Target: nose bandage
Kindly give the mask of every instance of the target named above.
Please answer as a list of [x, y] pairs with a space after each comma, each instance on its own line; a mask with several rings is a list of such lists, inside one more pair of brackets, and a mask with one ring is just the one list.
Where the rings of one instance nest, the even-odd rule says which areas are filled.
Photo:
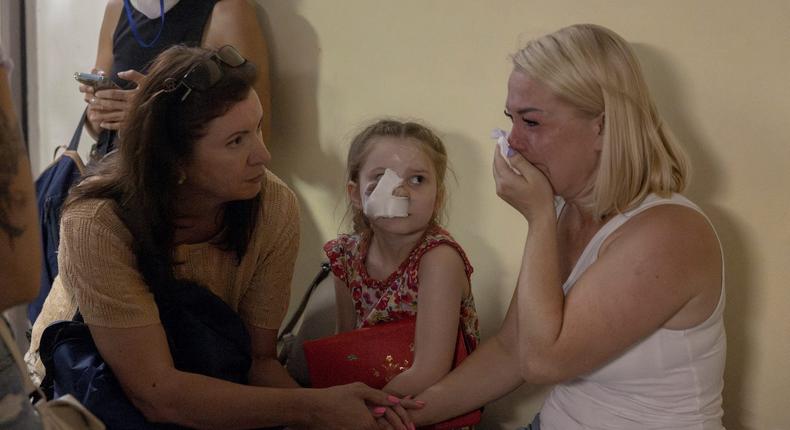
[[492, 139], [495, 139], [498, 147], [502, 156], [505, 160], [508, 165], [515, 174], [521, 175], [521, 173], [511, 165], [509, 158], [516, 153], [509, 144], [508, 141], [509, 134], [503, 130], [498, 128], [492, 130], [490, 135]]
[[385, 218], [404, 217], [408, 216], [409, 197], [401, 197], [393, 195], [394, 190], [403, 183], [403, 179], [391, 169], [386, 169], [372, 193], [368, 196], [363, 196], [363, 213], [368, 217], [373, 219], [378, 218]]

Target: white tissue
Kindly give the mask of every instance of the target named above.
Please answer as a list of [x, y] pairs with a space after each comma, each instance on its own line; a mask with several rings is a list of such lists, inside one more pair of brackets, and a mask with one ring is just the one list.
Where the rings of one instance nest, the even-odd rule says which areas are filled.
[[373, 219], [378, 218], [385, 218], [404, 217], [408, 216], [409, 201], [408, 197], [393, 196], [393, 191], [403, 183], [403, 179], [391, 169], [386, 169], [372, 193], [368, 196], [363, 196], [363, 213], [368, 217]]
[[509, 158], [513, 155], [515, 151], [511, 148], [508, 142], [509, 133], [508, 133], [501, 129], [497, 128], [492, 130], [490, 135], [492, 139], [495, 139], [498, 146], [501, 154], [504, 159], [513, 172], [521, 176], [521, 173], [511, 165]]

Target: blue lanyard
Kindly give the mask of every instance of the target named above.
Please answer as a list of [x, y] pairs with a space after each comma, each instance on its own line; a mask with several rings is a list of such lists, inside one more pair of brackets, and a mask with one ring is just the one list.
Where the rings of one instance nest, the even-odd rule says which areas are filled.
[[132, 14], [132, 7], [129, 0], [124, 0], [124, 7], [131, 30], [132, 30], [133, 36], [137, 42], [141, 47], [148, 48], [152, 47], [158, 40], [164, 27], [165, 21], [164, 0], [160, 0], [160, 26], [158, 32], [153, 40], [147, 43], [142, 40], [140, 36]]

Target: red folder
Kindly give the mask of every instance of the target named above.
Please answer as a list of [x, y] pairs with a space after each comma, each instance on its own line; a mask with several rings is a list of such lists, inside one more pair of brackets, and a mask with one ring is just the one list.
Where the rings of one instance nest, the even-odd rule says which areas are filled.
[[[322, 388], [356, 382], [362, 382], [374, 388], [380, 389], [396, 376], [410, 367], [413, 361], [414, 350], [415, 318], [409, 318], [391, 323], [381, 324], [311, 341], [304, 341], [304, 349], [311, 385], [316, 388]], [[470, 426], [481, 422], [482, 408], [452, 419], [422, 429], [447, 430]], [[462, 331], [459, 329], [453, 365], [454, 369], [469, 353]]]

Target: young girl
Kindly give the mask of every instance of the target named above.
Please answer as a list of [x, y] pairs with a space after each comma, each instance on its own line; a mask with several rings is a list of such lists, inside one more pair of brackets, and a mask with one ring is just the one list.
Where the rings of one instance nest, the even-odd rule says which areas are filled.
[[460, 323], [468, 345], [474, 349], [479, 341], [478, 322], [469, 280], [473, 270], [461, 246], [438, 223], [446, 193], [444, 183], [447, 166], [447, 155], [442, 141], [428, 128], [412, 122], [381, 120], [369, 126], [353, 139], [347, 162], [347, 190], [353, 217], [353, 233], [342, 235], [324, 245], [334, 276], [338, 315], [338, 332], [395, 321], [417, 314], [413, 365], [388, 383], [384, 391], [405, 395], [416, 395], [448, 373], [451, 368]]

